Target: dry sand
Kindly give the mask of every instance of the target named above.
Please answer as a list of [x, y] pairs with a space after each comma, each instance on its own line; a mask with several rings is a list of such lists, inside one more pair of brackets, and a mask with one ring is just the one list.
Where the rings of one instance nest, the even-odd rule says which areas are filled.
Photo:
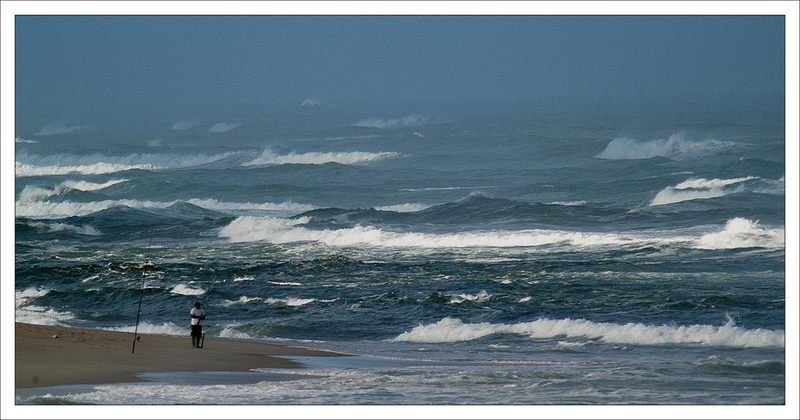
[[196, 371], [245, 371], [255, 368], [298, 368], [303, 366], [293, 361], [271, 356], [342, 356], [337, 353], [261, 343], [252, 341], [206, 337], [203, 349], [192, 348], [188, 330], [186, 337], [148, 334], [139, 334], [141, 340], [136, 343], [135, 355], [131, 353], [134, 334], [130, 333], [15, 323], [15, 342], [16, 388], [25, 388], [72, 384], [93, 384], [141, 381], [135, 374], [153, 372]]

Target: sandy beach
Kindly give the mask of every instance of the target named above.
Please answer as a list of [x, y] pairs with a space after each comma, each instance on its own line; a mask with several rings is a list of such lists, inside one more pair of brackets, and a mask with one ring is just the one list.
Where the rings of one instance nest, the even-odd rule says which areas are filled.
[[277, 356], [342, 356], [338, 353], [234, 339], [206, 337], [204, 348], [200, 349], [191, 348], [190, 337], [144, 334], [138, 334], [142, 338], [136, 345], [135, 355], [131, 353], [133, 333], [15, 323], [15, 349], [16, 353], [15, 382], [17, 388], [26, 388], [73, 384], [93, 384], [142, 381], [136, 374], [152, 372], [203, 371], [245, 371], [256, 368], [301, 368], [300, 364]]

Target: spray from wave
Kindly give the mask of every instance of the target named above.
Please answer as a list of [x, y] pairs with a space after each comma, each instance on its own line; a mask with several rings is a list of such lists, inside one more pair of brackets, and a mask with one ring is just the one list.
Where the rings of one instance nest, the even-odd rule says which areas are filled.
[[413, 114], [403, 118], [393, 119], [370, 118], [359, 121], [354, 124], [355, 127], [386, 129], [398, 128], [417, 127], [425, 125], [429, 122], [429, 118], [421, 115]]
[[83, 235], [96, 236], [102, 235], [101, 232], [92, 226], [86, 225], [79, 226], [63, 223], [52, 223], [32, 222], [27, 225], [40, 231], [47, 232], [70, 232]]
[[404, 212], [415, 212], [423, 210], [432, 206], [427, 204], [417, 203], [402, 203], [404, 204], [399, 204], [375, 207], [375, 209], [381, 211]]
[[444, 343], [469, 341], [495, 334], [515, 334], [537, 339], [561, 337], [585, 337], [608, 343], [643, 345], [693, 345], [731, 347], [784, 347], [784, 331], [780, 330], [755, 329], [751, 330], [738, 327], [730, 319], [724, 326], [702, 325], [675, 326], [634, 323], [623, 324], [594, 322], [582, 319], [543, 319], [515, 324], [465, 323], [458, 319], [445, 318], [436, 323], [428, 325], [420, 325], [397, 336], [394, 341], [425, 343]]
[[612, 160], [644, 159], [658, 157], [663, 157], [675, 160], [705, 156], [723, 150], [733, 147], [735, 143], [714, 140], [692, 141], [687, 139], [681, 134], [674, 134], [667, 138], [641, 142], [631, 138], [623, 137], [612, 140], [603, 151], [596, 156], [598, 158]]
[[278, 154], [267, 148], [260, 156], [250, 161], [243, 163], [242, 166], [266, 165], [301, 164], [318, 165], [328, 163], [336, 163], [348, 165], [357, 165], [389, 158], [399, 157], [401, 153], [391, 152], [313, 152], [301, 153], [291, 152], [287, 154]]
[[783, 177], [779, 180], [771, 180], [750, 176], [737, 178], [722, 179], [691, 178], [676, 185], [667, 187], [657, 193], [649, 205], [653, 206], [664, 205], [693, 200], [714, 198], [745, 191], [773, 194], [783, 194]]

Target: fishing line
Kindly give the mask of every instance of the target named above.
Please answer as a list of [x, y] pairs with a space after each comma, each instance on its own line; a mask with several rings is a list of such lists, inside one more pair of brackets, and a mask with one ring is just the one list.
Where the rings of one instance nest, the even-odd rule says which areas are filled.
[[153, 239], [151, 234], [149, 245], [145, 254], [145, 263], [142, 268], [143, 268], [142, 275], [142, 283], [140, 289], [140, 293], [138, 305], [137, 314], [132, 347], [132, 354], [135, 354], [135, 350], [136, 344], [139, 339], [138, 334], [138, 327], [140, 320], [140, 315], [143, 297], [146, 278], [146, 269], [150, 263], [149, 260], [149, 252], [152, 245], [152, 241]]

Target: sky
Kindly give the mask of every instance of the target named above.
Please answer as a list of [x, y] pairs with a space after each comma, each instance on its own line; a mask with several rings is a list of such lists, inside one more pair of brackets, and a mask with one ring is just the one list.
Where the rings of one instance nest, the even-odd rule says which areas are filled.
[[426, 16], [185, 16], [17, 16], [16, 21], [16, 93], [18, 118], [69, 118], [78, 113], [102, 115], [108, 113], [148, 116], [165, 113], [186, 114], [202, 109], [219, 112], [273, 104], [298, 104], [308, 98], [324, 103], [379, 103], [396, 101], [499, 102], [509, 100], [570, 101], [653, 101], [683, 98], [782, 96], [784, 73], [784, 21], [782, 16]]

